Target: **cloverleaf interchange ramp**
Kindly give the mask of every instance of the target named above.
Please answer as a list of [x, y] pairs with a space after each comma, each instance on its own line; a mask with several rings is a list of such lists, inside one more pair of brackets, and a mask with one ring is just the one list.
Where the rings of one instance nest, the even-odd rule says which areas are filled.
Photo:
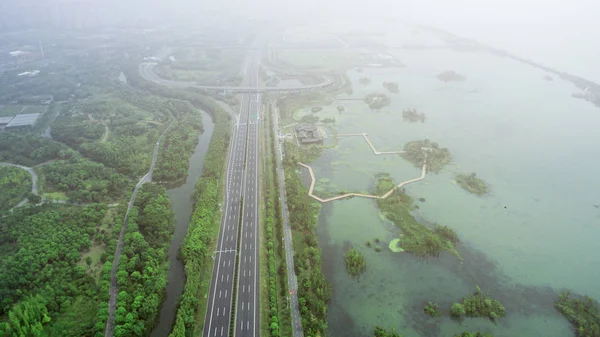
[[154, 68], [159, 64], [154, 62], [150, 62], [148, 63], [141, 63], [138, 68], [140, 74], [147, 80], [159, 84], [172, 87], [193, 88], [204, 90], [212, 90], [229, 92], [248, 93], [262, 93], [271, 92], [275, 93], [300, 92], [323, 89], [334, 85], [334, 80], [330, 78], [324, 78], [323, 82], [318, 84], [310, 85], [283, 87], [261, 87], [257, 85], [257, 82], [252, 84], [246, 84], [242, 86], [221, 86], [199, 85], [193, 82], [170, 80], [164, 79], [160, 77], [155, 73]]

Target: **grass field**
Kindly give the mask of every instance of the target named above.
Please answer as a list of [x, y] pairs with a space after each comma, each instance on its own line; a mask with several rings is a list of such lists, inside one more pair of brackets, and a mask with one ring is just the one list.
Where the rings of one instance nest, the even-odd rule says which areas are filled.
[[276, 56], [277, 62], [288, 64], [295, 67], [302, 68], [323, 68], [335, 70], [345, 70], [349, 68], [360, 66], [364, 64], [364, 62], [358, 53], [351, 52], [340, 50], [333, 50], [329, 51], [317, 50], [312, 51], [308, 50], [301, 51], [295, 50], [278, 50]]
[[0, 117], [5, 117], [12, 116], [16, 115], [24, 109], [28, 107], [25, 106], [17, 105], [7, 105], [3, 106], [0, 106]]
[[47, 111], [48, 107], [46, 106], [27, 106], [25, 110], [20, 113], [23, 114], [27, 114], [38, 113], [43, 114]]

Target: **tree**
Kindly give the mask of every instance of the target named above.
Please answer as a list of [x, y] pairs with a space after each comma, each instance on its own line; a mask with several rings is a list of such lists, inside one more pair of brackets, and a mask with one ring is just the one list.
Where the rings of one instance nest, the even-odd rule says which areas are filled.
[[88, 255], [85, 259], [86, 264], [88, 268], [88, 270], [91, 266], [92, 262], [93, 262], [91, 257], [89, 256]]
[[465, 315], [466, 313], [464, 306], [460, 303], [454, 303], [451, 308], [451, 315], [457, 317], [461, 317]]

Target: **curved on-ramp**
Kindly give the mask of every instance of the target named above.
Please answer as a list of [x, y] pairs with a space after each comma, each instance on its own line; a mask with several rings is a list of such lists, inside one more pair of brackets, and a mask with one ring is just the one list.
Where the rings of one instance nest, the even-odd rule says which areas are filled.
[[159, 84], [175, 87], [188, 87], [206, 90], [213, 90], [235, 92], [257, 93], [270, 92], [292, 92], [307, 91], [329, 87], [335, 83], [332, 79], [327, 78], [321, 83], [313, 85], [282, 87], [268, 87], [246, 86], [215, 86], [197, 85], [192, 82], [168, 80], [160, 77], [154, 72], [154, 69], [158, 63], [151, 62], [149, 63], [141, 63], [138, 68], [140, 75], [147, 80]]

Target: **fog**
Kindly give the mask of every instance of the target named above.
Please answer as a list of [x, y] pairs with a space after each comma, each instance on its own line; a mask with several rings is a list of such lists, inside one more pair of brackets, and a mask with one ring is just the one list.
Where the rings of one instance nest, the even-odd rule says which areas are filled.
[[401, 1], [381, 0], [368, 1], [318, 0], [294, 1], [256, 0], [195, 1], [187, 0], [165, 1], [107, 1], [91, 0], [87, 1], [71, 0], [20, 1], [11, 0], [0, 3], [0, 24], [15, 20], [20, 15], [27, 17], [28, 22], [35, 21], [35, 16], [40, 15], [39, 21], [47, 21], [47, 11], [38, 14], [30, 8], [42, 8], [59, 4], [64, 7], [77, 5], [92, 8], [101, 21], [108, 23], [120, 23], [132, 20], [159, 20], [167, 23], [196, 22], [208, 19], [229, 23], [239, 16], [249, 16], [300, 23], [314, 21], [351, 20], [357, 28], [370, 28], [374, 20], [384, 17], [403, 22], [410, 22], [430, 25], [447, 30], [463, 37], [472, 38], [555, 68], [600, 82], [600, 67], [596, 67], [596, 60], [600, 59], [600, 2], [593, 0], [523, 0], [494, 0], [490, 1], [460, 0], [449, 1], [437, 0]]

